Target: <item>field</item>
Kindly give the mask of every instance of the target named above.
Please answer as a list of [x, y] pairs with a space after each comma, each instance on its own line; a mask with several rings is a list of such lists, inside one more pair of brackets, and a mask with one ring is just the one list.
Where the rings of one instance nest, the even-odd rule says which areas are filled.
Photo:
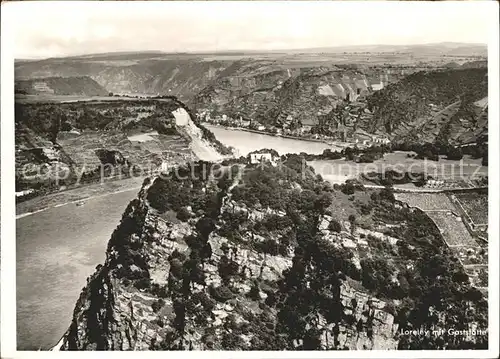
[[85, 96], [63, 95], [16, 95], [15, 98], [16, 103], [41, 103], [52, 102], [57, 103], [85, 101], [106, 101], [131, 100], [136, 100], [138, 99], [128, 97], [124, 97], [96, 96]]
[[449, 198], [445, 194], [439, 193], [434, 194], [404, 193], [396, 193], [395, 196], [397, 200], [408, 203], [409, 207], [416, 207], [424, 211], [451, 211], [456, 210]]
[[131, 141], [124, 132], [108, 132], [86, 131], [79, 135], [75, 135], [67, 133], [60, 133], [58, 139], [58, 143], [62, 145], [66, 152], [74, 161], [77, 168], [82, 168], [84, 165], [86, 169], [90, 170], [100, 165], [100, 162], [94, 151], [103, 147], [109, 150], [117, 150], [134, 165], [146, 167], [150, 165], [161, 165], [162, 161], [167, 160], [170, 162], [179, 162], [191, 157], [191, 152], [187, 140], [180, 136], [160, 135], [148, 135], [152, 140], [144, 141]]
[[412, 152], [397, 151], [385, 154], [383, 158], [377, 160], [372, 163], [357, 163], [341, 159], [335, 160], [324, 160], [310, 161], [309, 164], [320, 174], [326, 179], [334, 183], [343, 183], [346, 179], [357, 178], [361, 173], [380, 172], [391, 170], [402, 172], [411, 172], [416, 173], [425, 171], [430, 176], [436, 179], [452, 181], [462, 180], [466, 181], [471, 178], [488, 175], [488, 167], [481, 165], [481, 159], [473, 159], [465, 155], [462, 161], [453, 160], [449, 160], [442, 158], [438, 161], [423, 160], [407, 157]]
[[488, 193], [467, 192], [469, 193], [460, 193], [455, 195], [457, 199], [463, 208], [472, 220], [476, 225], [484, 224], [488, 223]]
[[443, 212], [433, 212], [426, 213], [436, 224], [440, 230], [445, 240], [450, 247], [459, 246], [466, 246], [475, 247], [477, 244], [470, 234], [462, 221], [461, 217], [458, 217], [451, 213]]
[[[482, 247], [471, 234], [467, 228], [464, 222], [466, 218], [458, 216], [459, 211], [447, 196], [439, 193], [435, 194], [397, 193], [395, 196], [397, 200], [408, 203], [411, 207], [417, 207], [424, 210], [429, 217], [434, 221], [441, 233], [444, 240], [453, 253], [459, 260], [468, 275], [472, 285], [478, 288], [486, 288], [488, 275], [487, 271], [488, 257], [488, 253], [487, 248]], [[484, 210], [485, 197], [477, 193], [463, 193], [458, 195], [469, 205], [468, 209], [475, 208]]]

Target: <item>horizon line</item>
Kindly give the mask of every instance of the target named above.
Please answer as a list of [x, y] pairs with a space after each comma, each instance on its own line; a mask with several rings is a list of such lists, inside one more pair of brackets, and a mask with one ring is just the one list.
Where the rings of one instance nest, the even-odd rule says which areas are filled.
[[225, 53], [243, 53], [247, 52], [255, 54], [304, 51], [308, 51], [324, 49], [358, 48], [367, 47], [382, 47], [386, 46], [401, 47], [422, 46], [426, 46], [450, 44], [456, 44], [472, 46], [484, 46], [487, 50], [488, 43], [472, 42], [448, 41], [441, 41], [439, 42], [420, 43], [408, 44], [391, 44], [387, 43], [383, 44], [363, 44], [345, 45], [321, 46], [297, 48], [267, 49], [234, 49], [206, 50], [176, 51], [152, 50], [120, 50], [107, 52], [89, 53], [85, 53], [48, 57], [26, 57], [14, 58], [14, 61], [41, 61], [55, 59], [64, 59], [88, 57], [95, 56], [129, 54], [133, 53], [140, 54], [140, 53], [145, 54], [149, 53], [153, 54], [172, 55], [199, 55]]

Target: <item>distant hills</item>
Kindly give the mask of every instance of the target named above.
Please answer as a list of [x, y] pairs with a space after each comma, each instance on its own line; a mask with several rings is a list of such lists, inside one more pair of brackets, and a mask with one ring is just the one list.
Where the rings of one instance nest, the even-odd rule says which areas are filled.
[[486, 44], [470, 43], [444, 42], [442, 43], [421, 44], [413, 45], [358, 45], [350, 46], [322, 47], [305, 49], [287, 50], [280, 50], [295, 53], [326, 53], [361, 52], [384, 53], [405, 53], [417, 55], [433, 55], [437, 54], [442, 55], [479, 56], [487, 56], [487, 48]]
[[93, 54], [40, 60], [18, 60], [15, 65], [15, 76], [17, 80], [52, 77], [74, 77], [89, 76], [108, 91], [116, 93], [124, 93], [174, 95], [187, 102], [206, 87], [213, 85], [220, 79], [233, 75], [242, 63], [249, 64], [250, 73], [238, 73], [238, 76], [250, 76], [258, 68], [262, 68], [261, 72], [278, 70], [297, 69], [306, 70], [321, 67], [331, 67], [341, 65], [349, 65], [362, 69], [378, 66], [410, 67], [414, 70], [443, 66], [447, 63], [455, 62], [460, 65], [465, 62], [484, 60], [487, 54], [487, 46], [478, 44], [443, 43], [441, 44], [413, 45], [404, 46], [390, 45], [358, 46], [266, 51], [227, 50], [216, 52], [182, 53], [166, 53], [159, 51], [127, 52]]
[[[346, 99], [367, 98], [374, 113], [374, 120], [367, 122], [360, 121], [358, 127], [364, 131], [384, 133], [394, 138], [411, 138], [416, 124], [427, 123], [423, 131], [424, 136], [429, 133], [428, 127], [433, 126], [431, 140], [444, 135], [446, 129], [457, 127], [462, 118], [453, 111], [458, 108], [462, 111], [468, 104], [487, 96], [487, 82], [484, 78], [487, 71], [487, 45], [448, 42], [438, 44], [351, 46], [290, 50], [262, 51], [247, 51], [239, 50], [208, 53], [166, 53], [157, 51], [105, 53], [30, 61], [17, 61], [15, 65], [16, 90], [30, 93], [83, 94], [88, 96], [108, 94], [163, 95], [175, 96], [195, 110], [253, 119], [265, 124], [276, 125], [294, 119], [308, 125], [316, 125], [321, 117], [329, 115], [339, 103]], [[453, 118], [452, 123], [442, 117], [430, 119], [441, 110]], [[471, 132], [478, 129], [473, 120], [468, 128]], [[463, 96], [468, 93], [473, 94], [465, 100]], [[374, 89], [384, 89], [373, 94]], [[472, 118], [469, 110], [466, 118]], [[464, 137], [457, 134], [457, 140]]]
[[143, 51], [123, 51], [91, 54], [73, 55], [65, 57], [35, 60], [31, 59], [17, 59], [18, 62], [42, 61], [54, 59], [75, 60], [97, 59], [97, 58], [109, 60], [114, 59], [118, 59], [127, 60], [140, 58], [165, 57], [179, 55], [189, 55], [193, 56], [204, 55], [244, 55], [267, 54], [275, 54], [326, 53], [363, 52], [387, 53], [398, 52], [421, 54], [425, 53], [430, 54], [450, 55], [473, 56], [487, 56], [487, 45], [478, 43], [442, 42], [440, 43], [419, 44], [411, 45], [390, 45], [386, 44], [338, 46], [307, 48], [267, 50], [254, 50], [248, 49], [209, 51], [179, 52], [165, 52], [157, 50]]

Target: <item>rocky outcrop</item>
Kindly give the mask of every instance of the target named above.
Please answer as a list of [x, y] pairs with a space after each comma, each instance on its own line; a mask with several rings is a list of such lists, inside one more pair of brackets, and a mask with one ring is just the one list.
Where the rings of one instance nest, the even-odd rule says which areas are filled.
[[103, 57], [94, 59], [90, 57], [73, 58], [53, 61], [52, 59], [16, 63], [15, 78], [21, 80], [30, 79], [36, 79], [56, 76], [61, 77], [88, 76], [107, 90], [116, 94], [128, 94], [173, 95], [183, 100], [187, 100], [200, 91], [222, 71], [231, 72], [231, 67], [238, 66], [232, 61], [205, 61], [201, 58], [194, 56], [185, 59], [174, 56], [172, 59], [167, 56], [162, 58], [155, 54], [146, 54], [141, 57], [130, 54], [117, 56]]
[[[348, 200], [346, 195], [325, 183], [309, 169], [299, 169], [297, 156], [290, 156], [279, 169], [269, 164], [254, 166], [243, 161], [227, 167], [201, 161], [177, 169], [178, 177], [171, 173], [145, 182], [137, 198], [130, 203], [109, 242], [105, 261], [88, 280], [75, 307], [72, 323], [57, 347], [61, 350], [308, 350], [415, 348], [414, 340], [400, 330], [442, 330], [447, 325], [482, 328], [487, 324], [486, 303], [479, 293], [474, 291], [462, 270], [446, 248], [437, 229], [429, 224], [428, 217], [384, 198], [378, 192], [360, 193], [358, 199]], [[418, 338], [418, 345], [428, 348], [483, 347], [487, 335], [472, 339], [464, 335], [451, 340]], [[348, 213], [337, 210], [338, 203], [349, 203]], [[437, 290], [443, 297], [433, 296]], [[430, 248], [436, 253], [429, 257]]]
[[[176, 206], [173, 195], [167, 195], [166, 207], [159, 209], [158, 200], [163, 201], [156, 193], [161, 179], [146, 180], [137, 198], [130, 203], [109, 242], [105, 261], [88, 280], [75, 307], [72, 323], [56, 349], [61, 350], [144, 350], [157, 349], [168, 350], [293, 349], [310, 345], [307, 340], [295, 334], [289, 337], [288, 329], [283, 328], [281, 310], [275, 304], [279, 296], [286, 295], [286, 278], [294, 265], [294, 244], [281, 253], [264, 253], [257, 244], [279, 239], [278, 234], [257, 233], [249, 228], [272, 218], [285, 218], [283, 211], [259, 208], [232, 198], [232, 191], [248, 179], [253, 169], [239, 165], [225, 174], [234, 173], [236, 177], [193, 182], [194, 187], [207, 198], [215, 198], [214, 207], [210, 212], [204, 205], [199, 209], [187, 207], [188, 219], [179, 220], [172, 209]], [[314, 331], [319, 338], [318, 349], [347, 348], [396, 348], [397, 342], [393, 337], [393, 316], [384, 311], [385, 303], [353, 288], [346, 282], [338, 288], [344, 315], [354, 316], [358, 326], [367, 325], [376, 317], [370, 337], [357, 334], [351, 324], [336, 324], [318, 312], [305, 327], [306, 332]], [[238, 237], [225, 234], [233, 225], [234, 218], [241, 218]], [[183, 191], [185, 183], [176, 185], [179, 192]], [[360, 303], [353, 307], [353, 300]], [[213, 220], [206, 216], [211, 213]]]

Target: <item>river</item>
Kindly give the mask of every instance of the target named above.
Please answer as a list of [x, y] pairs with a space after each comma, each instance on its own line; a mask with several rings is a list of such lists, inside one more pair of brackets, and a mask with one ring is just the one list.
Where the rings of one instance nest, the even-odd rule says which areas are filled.
[[225, 145], [235, 147], [238, 151], [238, 155], [246, 155], [250, 152], [264, 148], [271, 148], [276, 150], [279, 154], [296, 153], [303, 152], [313, 154], [321, 154], [324, 150], [329, 148], [333, 150], [341, 149], [341, 147], [333, 147], [325, 143], [321, 142], [302, 140], [298, 140], [277, 136], [268, 135], [238, 130], [233, 130], [207, 124], [203, 124], [206, 128], [213, 132], [217, 139]]

